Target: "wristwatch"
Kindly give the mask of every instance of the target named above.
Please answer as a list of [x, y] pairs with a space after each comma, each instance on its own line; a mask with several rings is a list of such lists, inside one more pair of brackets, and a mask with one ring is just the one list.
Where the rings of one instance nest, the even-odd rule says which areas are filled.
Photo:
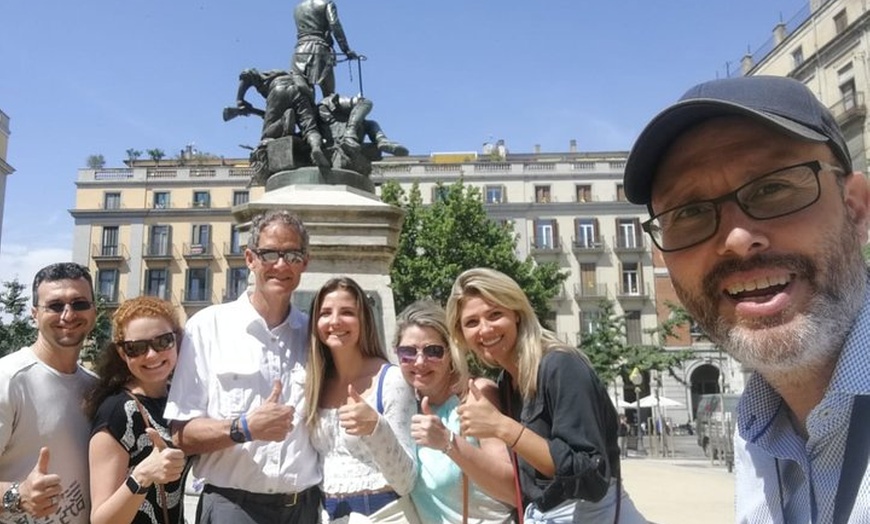
[[138, 482], [132, 474], [127, 476], [125, 484], [130, 491], [134, 494], [144, 494], [148, 492], [149, 488], [142, 485]]
[[449, 433], [447, 444], [442, 451], [445, 455], [449, 455], [449, 453], [455, 449], [456, 434], [450, 430]]
[[2, 504], [5, 511], [12, 514], [22, 513], [21, 500], [18, 482], [13, 482], [3, 496], [2, 500]]
[[232, 440], [237, 443], [245, 443], [247, 440], [245, 435], [240, 426], [240, 417], [235, 417], [231, 422], [230, 430], [229, 435]]

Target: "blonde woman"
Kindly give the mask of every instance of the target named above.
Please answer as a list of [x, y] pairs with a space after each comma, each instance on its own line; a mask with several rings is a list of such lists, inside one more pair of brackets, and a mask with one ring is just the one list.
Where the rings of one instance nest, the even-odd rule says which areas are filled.
[[329, 280], [315, 296], [310, 313], [310, 347], [306, 383], [307, 424], [311, 432], [313, 445], [320, 454], [323, 472], [324, 508], [330, 521], [346, 518], [352, 513], [370, 515], [389, 506], [394, 508], [408, 499], [398, 500], [411, 492], [417, 472], [413, 441], [410, 436], [410, 423], [416, 409], [414, 395], [397, 368], [389, 364], [379, 341], [372, 310], [362, 289], [350, 278], [342, 277]]
[[566, 345], [541, 326], [527, 297], [514, 280], [496, 270], [479, 268], [466, 271], [456, 279], [447, 304], [447, 320], [452, 339], [463, 350], [472, 351], [488, 364], [503, 369], [497, 382], [504, 412], [487, 399], [470, 397], [459, 410], [462, 434], [482, 438], [498, 438], [514, 452], [517, 458], [525, 523], [565, 523], [582, 522], [586, 524], [635, 523], [645, 522], [621, 486], [620, 453], [617, 443], [617, 413], [586, 357], [577, 349]]
[[[458, 409], [466, 395], [481, 395], [499, 406], [497, 387], [493, 381], [483, 378], [469, 379], [465, 358], [455, 347], [450, 345], [444, 310], [433, 301], [419, 301], [408, 306], [400, 315], [397, 321], [395, 348], [401, 370], [406, 380], [415, 390], [420, 403], [420, 413], [412, 418], [411, 433], [417, 445], [418, 479], [411, 495], [422, 521], [428, 523], [461, 524], [463, 520], [463, 489], [467, 489], [467, 522], [471, 524], [500, 524], [513, 522], [514, 483], [510, 458], [503, 443], [497, 438], [476, 439], [460, 436]], [[463, 487], [463, 474], [467, 476], [467, 487]]]

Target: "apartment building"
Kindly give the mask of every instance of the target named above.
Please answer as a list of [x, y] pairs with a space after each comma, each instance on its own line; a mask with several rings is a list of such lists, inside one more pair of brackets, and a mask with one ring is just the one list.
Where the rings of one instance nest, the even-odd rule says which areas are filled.
[[10, 132], [9, 117], [0, 109], [0, 233], [2, 233], [2, 226], [4, 213], [5, 203], [6, 182], [7, 176], [12, 174], [15, 170], [6, 162], [8, 143]]

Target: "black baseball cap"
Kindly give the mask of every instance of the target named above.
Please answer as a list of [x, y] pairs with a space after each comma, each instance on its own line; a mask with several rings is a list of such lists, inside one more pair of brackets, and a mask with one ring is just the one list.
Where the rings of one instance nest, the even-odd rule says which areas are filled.
[[712, 118], [726, 116], [743, 116], [772, 127], [794, 138], [821, 143], [827, 143], [846, 171], [852, 172], [852, 162], [845, 140], [832, 114], [803, 83], [789, 78], [773, 76], [749, 76], [710, 81], [692, 87], [678, 101], [655, 116], [640, 134], [629, 154], [624, 172], [624, 188], [627, 199], [635, 204], [650, 205], [652, 182], [662, 157], [677, 138], [691, 127]]

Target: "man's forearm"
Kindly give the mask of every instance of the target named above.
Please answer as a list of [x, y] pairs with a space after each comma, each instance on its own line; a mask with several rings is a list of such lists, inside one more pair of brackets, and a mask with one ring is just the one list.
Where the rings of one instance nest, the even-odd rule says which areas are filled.
[[228, 448], [237, 444], [230, 437], [231, 420], [212, 419], [203, 417], [193, 419], [189, 421], [172, 421], [172, 431], [173, 443], [187, 455], [193, 455], [217, 451]]

